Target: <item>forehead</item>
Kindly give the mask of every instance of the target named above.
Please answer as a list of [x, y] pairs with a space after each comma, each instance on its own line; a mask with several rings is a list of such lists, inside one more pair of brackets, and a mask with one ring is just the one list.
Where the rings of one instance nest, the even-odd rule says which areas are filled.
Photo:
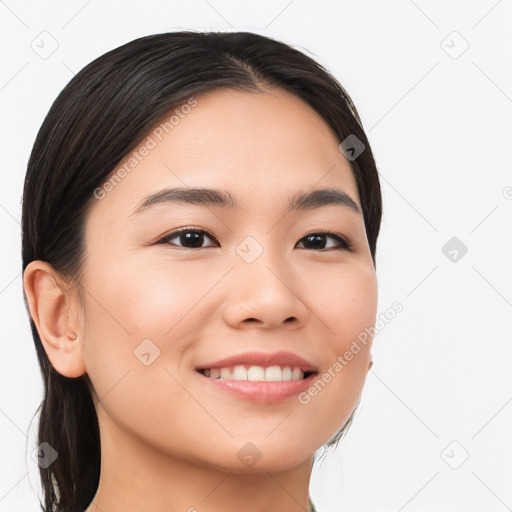
[[[194, 187], [223, 188], [228, 190], [243, 203], [245, 198], [249, 200], [259, 195], [277, 200], [282, 195], [288, 200], [290, 195], [300, 190], [335, 187], [342, 188], [358, 204], [357, 188], [349, 162], [338, 149], [339, 140], [335, 133], [315, 110], [295, 95], [282, 89], [275, 88], [257, 92], [245, 92], [233, 89], [218, 89], [195, 97], [195, 107], [181, 111], [177, 108], [152, 129], [135, 150], [119, 163], [116, 169], [126, 168], [123, 179], [106, 196], [104, 202], [129, 215], [141, 199], [166, 187]], [[145, 145], [151, 149], [143, 151]]]
[[220, 89], [208, 92], [197, 98], [197, 105], [191, 113], [183, 118], [175, 133], [175, 143], [196, 146], [204, 144], [214, 147], [220, 151], [229, 148], [232, 154], [244, 152], [250, 154], [260, 153], [259, 148], [272, 151], [264, 155], [268, 158], [289, 156], [308, 153], [312, 156], [328, 149], [337, 149], [338, 138], [322, 117], [311, 106], [295, 95], [281, 88], [265, 89], [261, 92], [245, 92], [233, 89]]

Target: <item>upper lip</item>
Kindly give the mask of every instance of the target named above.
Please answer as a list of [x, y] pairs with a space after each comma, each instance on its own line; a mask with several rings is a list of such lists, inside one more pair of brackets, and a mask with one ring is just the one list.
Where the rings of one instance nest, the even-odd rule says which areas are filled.
[[231, 356], [209, 363], [200, 366], [195, 369], [206, 369], [232, 367], [238, 365], [253, 365], [265, 367], [276, 366], [283, 366], [298, 367], [304, 372], [316, 372], [317, 368], [312, 363], [292, 352], [286, 351], [279, 351], [274, 353], [256, 352], [247, 352]]

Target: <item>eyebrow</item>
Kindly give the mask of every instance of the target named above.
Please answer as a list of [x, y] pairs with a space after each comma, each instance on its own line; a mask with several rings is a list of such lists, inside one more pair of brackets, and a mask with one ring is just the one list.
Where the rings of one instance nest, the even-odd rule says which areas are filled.
[[[141, 213], [158, 204], [187, 204], [218, 207], [228, 210], [235, 210], [240, 208], [240, 204], [228, 191], [208, 188], [190, 188], [178, 187], [176, 188], [168, 188], [147, 196], [130, 216]], [[331, 205], [340, 205], [346, 207], [356, 213], [361, 215], [361, 210], [357, 203], [346, 193], [342, 190], [337, 188], [328, 188], [324, 189], [317, 189], [309, 192], [299, 191], [289, 198], [288, 205], [289, 210], [308, 210]]]

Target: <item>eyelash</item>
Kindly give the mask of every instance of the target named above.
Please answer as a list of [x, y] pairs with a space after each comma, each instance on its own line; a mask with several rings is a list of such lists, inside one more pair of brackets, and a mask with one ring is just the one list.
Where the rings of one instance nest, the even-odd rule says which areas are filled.
[[[186, 228], [181, 228], [163, 236], [163, 237], [156, 242], [158, 244], [162, 244], [177, 245], [169, 243], [169, 240], [183, 233], [196, 233], [205, 234], [213, 240], [215, 240], [214, 236], [206, 230], [197, 228], [185, 227]], [[344, 237], [336, 233], [328, 231], [314, 231], [303, 236], [299, 241], [314, 235], [325, 235], [335, 239], [341, 244], [337, 249], [341, 250], [352, 251], [353, 249], [351, 242]], [[184, 249], [195, 250], [203, 248], [203, 247], [190, 248], [179, 246]], [[323, 251], [335, 249], [331, 247], [326, 249], [319, 249], [319, 251]]]

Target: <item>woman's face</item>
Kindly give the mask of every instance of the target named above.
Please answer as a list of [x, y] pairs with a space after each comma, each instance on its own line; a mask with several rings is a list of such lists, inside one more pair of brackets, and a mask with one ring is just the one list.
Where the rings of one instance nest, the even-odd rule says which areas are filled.
[[[337, 146], [341, 142], [313, 109], [290, 93], [277, 89], [252, 94], [226, 88], [197, 97], [195, 107], [182, 109], [168, 126], [155, 129], [117, 168], [131, 169], [94, 203], [86, 224], [86, 261], [83, 277], [84, 312], [80, 335], [86, 369], [99, 398], [98, 415], [102, 429], [125, 431], [130, 438], [172, 457], [236, 471], [277, 470], [295, 466], [313, 454], [339, 429], [356, 405], [368, 370], [370, 343], [361, 344], [356, 337], [376, 321], [377, 285], [356, 185], [349, 163]], [[321, 189], [337, 189], [349, 197], [344, 201], [309, 200], [290, 210], [289, 201]], [[238, 207], [222, 204], [214, 194], [195, 194], [178, 202], [160, 192], [177, 188], [190, 194], [192, 189], [215, 189], [225, 199], [229, 197]], [[307, 381], [300, 378], [304, 364], [285, 357], [250, 359], [248, 352], [269, 356], [285, 351], [306, 360], [315, 372]], [[261, 382], [268, 366], [291, 367], [283, 370], [269, 369], [268, 377], [290, 379], [283, 382]], [[242, 380], [214, 379], [220, 366], [226, 377], [238, 365], [235, 375]], [[350, 359], [344, 356], [356, 340], [360, 348]], [[353, 248], [347, 249], [342, 239], [321, 233], [326, 230], [347, 239]], [[175, 231], [185, 227], [189, 230], [180, 235]], [[149, 196], [158, 196], [141, 207]], [[235, 360], [216, 363], [236, 355]]]

